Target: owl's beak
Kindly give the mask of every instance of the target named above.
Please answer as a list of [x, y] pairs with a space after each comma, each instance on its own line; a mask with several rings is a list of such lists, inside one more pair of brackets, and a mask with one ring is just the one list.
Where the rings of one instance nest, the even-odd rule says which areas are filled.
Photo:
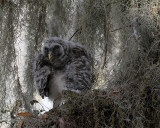
[[49, 61], [51, 61], [51, 55], [49, 53]]

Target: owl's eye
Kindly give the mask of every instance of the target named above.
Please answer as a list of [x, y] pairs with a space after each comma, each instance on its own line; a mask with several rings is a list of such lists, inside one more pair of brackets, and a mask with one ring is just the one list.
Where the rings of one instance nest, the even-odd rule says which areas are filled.
[[53, 48], [55, 49], [59, 49], [61, 47], [57, 45]]
[[52, 50], [52, 51], [54, 55], [55, 56], [59, 56], [60, 55], [59, 50], [60, 46], [55, 46]]
[[55, 50], [54, 52], [54, 56], [59, 56], [60, 54], [58, 50]]
[[60, 47], [58, 46], [56, 46], [52, 48], [53, 53], [54, 52], [58, 51]]

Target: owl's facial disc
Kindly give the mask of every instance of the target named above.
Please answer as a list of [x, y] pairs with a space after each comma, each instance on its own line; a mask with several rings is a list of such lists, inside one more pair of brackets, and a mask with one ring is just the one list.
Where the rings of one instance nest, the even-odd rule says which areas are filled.
[[57, 59], [59, 59], [61, 55], [61, 49], [59, 45], [56, 45], [52, 47], [49, 49], [48, 56], [48, 58], [51, 63], [54, 63], [52, 62], [56, 63]]

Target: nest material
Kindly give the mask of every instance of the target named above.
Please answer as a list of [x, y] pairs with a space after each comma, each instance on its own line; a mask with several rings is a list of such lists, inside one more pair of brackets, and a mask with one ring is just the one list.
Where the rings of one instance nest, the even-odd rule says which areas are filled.
[[64, 98], [67, 99], [65, 103], [56, 109], [52, 109], [40, 117], [32, 118], [25, 118], [21, 127], [26, 128], [59, 128], [57, 127], [64, 128], [110, 128], [132, 128], [137, 127], [156, 128], [160, 127], [160, 121], [159, 123], [160, 115], [160, 90], [156, 84], [157, 83], [150, 83], [152, 78], [150, 75], [150, 78], [147, 74], [143, 76], [143, 80], [139, 81], [139, 85], [131, 84], [125, 87], [121, 88], [116, 88], [113, 90], [107, 90], [103, 91], [95, 90], [89, 92], [84, 95], [79, 95], [75, 93], [67, 91], [63, 93]]

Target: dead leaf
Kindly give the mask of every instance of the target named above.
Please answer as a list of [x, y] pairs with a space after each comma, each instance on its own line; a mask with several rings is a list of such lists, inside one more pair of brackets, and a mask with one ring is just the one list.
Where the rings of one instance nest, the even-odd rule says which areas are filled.
[[32, 117], [35, 118], [32, 114], [28, 113], [19, 113], [16, 115], [28, 117]]
[[152, 15], [156, 15], [157, 9], [158, 8], [153, 8], [152, 11]]

